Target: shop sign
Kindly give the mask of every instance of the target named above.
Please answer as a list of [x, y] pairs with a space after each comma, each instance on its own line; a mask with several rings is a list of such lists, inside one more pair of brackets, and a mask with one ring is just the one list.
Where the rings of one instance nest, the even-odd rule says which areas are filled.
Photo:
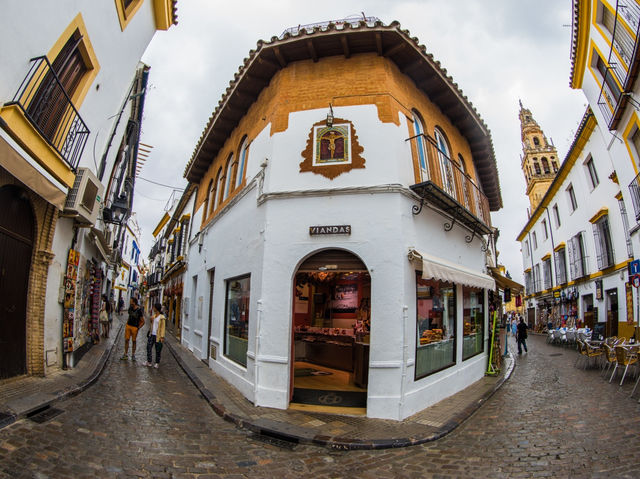
[[603, 298], [602, 280], [597, 280], [595, 281], [596, 293], [596, 299], [598, 300], [602, 300]]
[[318, 235], [331, 235], [335, 234], [340, 235], [351, 235], [351, 225], [331, 225], [327, 226], [309, 226], [309, 233], [311, 236]]

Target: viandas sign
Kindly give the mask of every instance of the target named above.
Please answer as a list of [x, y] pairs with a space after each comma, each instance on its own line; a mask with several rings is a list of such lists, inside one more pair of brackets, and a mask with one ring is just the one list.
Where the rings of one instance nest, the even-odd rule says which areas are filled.
[[318, 235], [351, 235], [351, 225], [328, 225], [326, 226], [309, 226], [309, 233], [311, 236]]

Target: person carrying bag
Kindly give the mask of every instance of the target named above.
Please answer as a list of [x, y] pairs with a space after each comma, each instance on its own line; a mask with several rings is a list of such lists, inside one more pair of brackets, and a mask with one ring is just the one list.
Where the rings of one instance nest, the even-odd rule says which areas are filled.
[[[155, 303], [153, 307], [151, 322], [149, 326], [147, 345], [147, 360], [143, 365], [150, 367], [153, 365], [156, 370], [159, 366], [159, 362], [161, 357], [161, 353], [165, 337], [166, 323], [166, 317], [161, 312], [163, 306], [159, 303]], [[156, 356], [154, 365], [152, 354], [155, 345]]]

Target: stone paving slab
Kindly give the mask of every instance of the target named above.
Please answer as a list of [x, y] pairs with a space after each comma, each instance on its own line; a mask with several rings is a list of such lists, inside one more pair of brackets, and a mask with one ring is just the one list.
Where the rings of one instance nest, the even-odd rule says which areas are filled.
[[116, 319], [112, 333], [108, 339], [101, 338], [100, 343], [92, 346], [73, 369], [53, 371], [44, 378], [28, 376], [4, 381], [0, 383], [0, 429], [9, 425], [17, 420], [27, 416], [56, 402], [80, 393], [96, 381], [104, 368], [114, 346], [120, 338], [122, 329], [122, 321]]
[[402, 421], [377, 419], [360, 416], [349, 416], [256, 407], [227, 382], [215, 373], [172, 336], [168, 335], [166, 344], [178, 363], [216, 413], [226, 420], [238, 426], [260, 434], [297, 443], [321, 445], [337, 449], [379, 449], [403, 447], [420, 444], [439, 439], [457, 428], [491, 397], [510, 376], [516, 364], [511, 353], [506, 357], [502, 372], [496, 377], [487, 376], [458, 393]]
[[[166, 344], [178, 363], [214, 411], [221, 417], [239, 427], [265, 436], [297, 443], [318, 445], [347, 450], [362, 449], [370, 450], [411, 446], [436, 440], [448, 434], [459, 426], [490, 398], [510, 376], [516, 363], [510, 353], [499, 376], [483, 378], [462, 391], [402, 421], [367, 418], [363, 416], [351, 416], [256, 407], [238, 391], [198, 359], [173, 336], [168, 334]], [[121, 339], [123, 321], [122, 316], [109, 338], [92, 347], [73, 370], [57, 371], [44, 378], [27, 377], [0, 383], [0, 429], [40, 409], [82, 392], [97, 380], [115, 347]]]

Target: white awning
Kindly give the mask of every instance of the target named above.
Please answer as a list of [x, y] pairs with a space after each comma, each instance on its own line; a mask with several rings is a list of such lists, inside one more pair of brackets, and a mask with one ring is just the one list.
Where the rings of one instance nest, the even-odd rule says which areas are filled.
[[58, 210], [62, 210], [66, 200], [67, 192], [67, 188], [54, 178], [32, 159], [30, 155], [26, 152], [7, 134], [0, 128], [0, 166], [45, 200], [55, 206]]
[[417, 251], [411, 250], [408, 258], [413, 259], [421, 260], [422, 264], [422, 278], [440, 280], [467, 286], [493, 290], [495, 289], [495, 280], [491, 277], [485, 274], [471, 270], [461, 265]]

